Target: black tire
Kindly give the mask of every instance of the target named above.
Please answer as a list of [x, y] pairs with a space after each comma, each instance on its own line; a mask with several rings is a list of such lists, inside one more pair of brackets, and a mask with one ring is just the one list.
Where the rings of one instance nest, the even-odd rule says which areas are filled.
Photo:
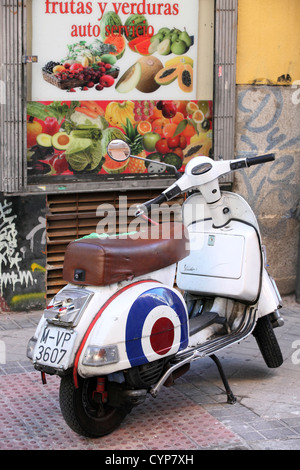
[[282, 365], [283, 361], [281, 350], [274, 332], [272, 325], [269, 314], [258, 319], [256, 326], [253, 332], [253, 335], [255, 338], [261, 353], [266, 364], [269, 368], [276, 368]]
[[131, 411], [131, 407], [112, 407], [105, 403], [99, 415], [99, 404], [93, 400], [92, 394], [96, 387], [96, 378], [83, 379], [79, 378], [79, 387], [75, 388], [72, 375], [68, 375], [61, 378], [59, 394], [59, 401], [62, 414], [66, 422], [71, 429], [82, 436], [91, 437], [101, 437], [110, 433], [119, 427], [127, 414]]

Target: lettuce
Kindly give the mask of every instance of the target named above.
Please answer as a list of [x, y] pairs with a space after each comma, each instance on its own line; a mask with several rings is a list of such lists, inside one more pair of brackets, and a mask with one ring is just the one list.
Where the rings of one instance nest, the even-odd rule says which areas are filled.
[[[79, 172], [84, 171], [82, 170], [92, 171], [99, 167], [103, 157], [102, 149], [100, 141], [93, 141], [95, 142], [90, 141], [91, 145], [77, 152], [69, 153], [69, 145], [68, 150], [68, 154], [66, 151], [66, 158], [69, 164], [74, 171]], [[91, 139], [73, 139], [78, 141], [87, 141]]]

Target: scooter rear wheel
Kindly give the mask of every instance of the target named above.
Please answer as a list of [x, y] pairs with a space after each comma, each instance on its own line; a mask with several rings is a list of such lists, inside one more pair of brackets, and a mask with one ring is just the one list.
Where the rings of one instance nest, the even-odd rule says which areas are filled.
[[112, 407], [107, 404], [99, 404], [93, 397], [93, 391], [95, 390], [96, 378], [89, 378], [85, 379], [79, 378], [78, 388], [75, 388], [72, 375], [62, 377], [60, 386], [59, 397], [61, 412], [66, 422], [71, 429], [82, 436], [91, 437], [101, 437], [110, 433], [119, 427], [124, 418], [131, 410], [130, 406], [117, 407]]
[[259, 347], [261, 353], [266, 364], [270, 368], [276, 368], [282, 365], [283, 361], [281, 350], [274, 332], [272, 325], [269, 314], [258, 319], [257, 323], [253, 332], [253, 336], [254, 336]]

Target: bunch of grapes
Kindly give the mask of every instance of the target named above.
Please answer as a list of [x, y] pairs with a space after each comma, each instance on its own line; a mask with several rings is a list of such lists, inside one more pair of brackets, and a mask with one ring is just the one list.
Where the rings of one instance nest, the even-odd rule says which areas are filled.
[[135, 121], [144, 121], [149, 119], [152, 113], [155, 106], [155, 102], [149, 100], [141, 101], [137, 100], [139, 101], [135, 101], [134, 111], [134, 115]]
[[44, 70], [49, 73], [52, 73], [53, 69], [56, 65], [60, 65], [60, 63], [58, 62], [51, 61], [47, 63], [43, 68], [43, 70]]

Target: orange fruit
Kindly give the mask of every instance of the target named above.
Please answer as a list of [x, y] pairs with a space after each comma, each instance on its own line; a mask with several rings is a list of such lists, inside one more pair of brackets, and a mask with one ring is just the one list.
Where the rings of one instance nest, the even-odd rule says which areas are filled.
[[158, 118], [160, 119], [155, 119], [152, 123], [152, 131], [161, 135], [162, 137], [163, 135], [163, 130], [166, 124], [170, 123], [169, 122], [167, 119], [163, 118]]
[[182, 135], [186, 137], [191, 137], [196, 134], [196, 130], [195, 129], [191, 124], [187, 124], [184, 130], [185, 131], [182, 131], [180, 135]]
[[56, 65], [53, 69], [53, 73], [58, 73], [63, 71], [66, 70], [64, 66], [60, 65]]
[[184, 116], [182, 112], [177, 112], [175, 116], [172, 119], [171, 117], [171, 122], [173, 123], [177, 123], [177, 124], [183, 120], [184, 118]]
[[173, 103], [176, 107], [178, 112], [181, 112], [185, 117], [187, 116], [187, 112], [186, 108], [187, 104], [187, 101], [183, 101], [179, 100], [181, 101], [173, 101]]
[[152, 111], [152, 115], [151, 113], [150, 118], [152, 120], [160, 119], [158, 118], [163, 118], [162, 111], [163, 110], [158, 110], [157, 107], [154, 107]]
[[152, 130], [152, 126], [150, 122], [148, 121], [139, 121], [138, 125], [137, 126], [137, 130], [140, 135], [143, 135]]
[[167, 138], [169, 137], [173, 137], [174, 134], [177, 128], [177, 124], [172, 122], [165, 125], [163, 129], [163, 136]]

